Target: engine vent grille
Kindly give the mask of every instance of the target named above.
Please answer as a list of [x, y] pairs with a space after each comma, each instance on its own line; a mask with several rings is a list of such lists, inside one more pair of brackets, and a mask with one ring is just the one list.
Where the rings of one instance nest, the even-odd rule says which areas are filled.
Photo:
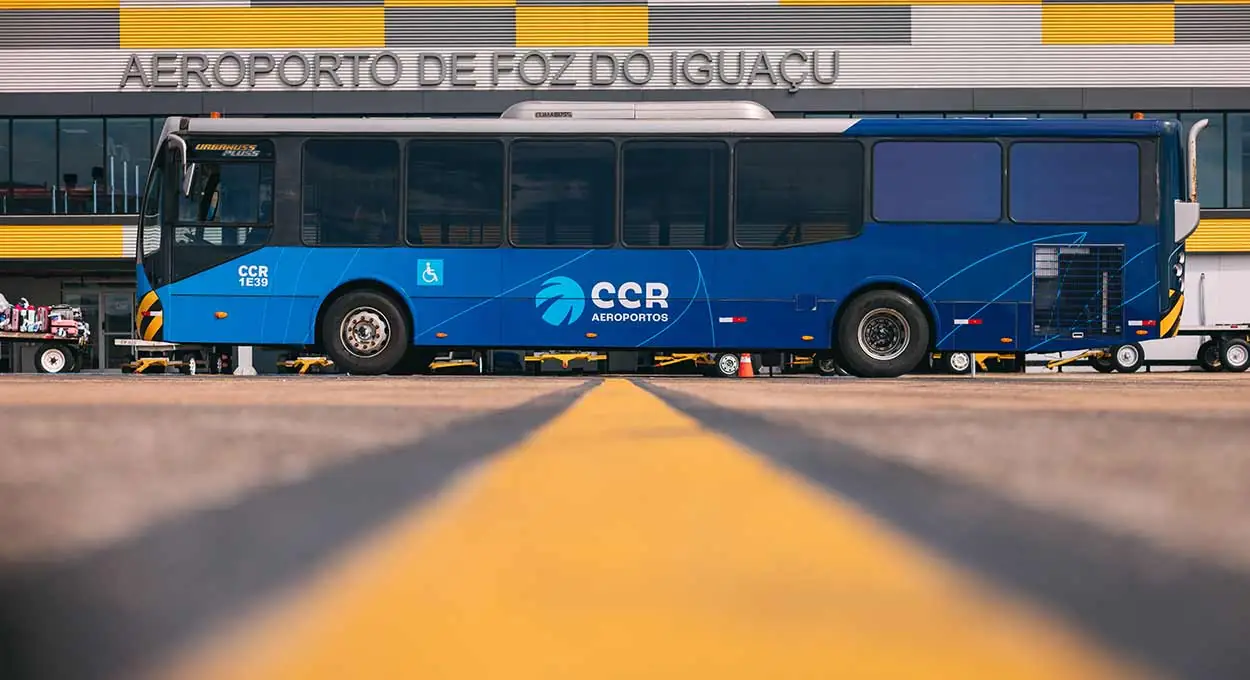
[[1035, 335], [1080, 338], [1121, 335], [1123, 331], [1123, 277], [1124, 247], [1119, 245], [1073, 246], [1037, 245], [1034, 249], [1033, 331]]

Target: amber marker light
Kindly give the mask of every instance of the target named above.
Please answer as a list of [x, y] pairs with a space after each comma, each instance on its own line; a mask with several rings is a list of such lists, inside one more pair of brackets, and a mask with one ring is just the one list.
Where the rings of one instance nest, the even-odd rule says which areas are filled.
[[1143, 120], [1145, 117], [1143, 113], [1139, 112], [1134, 112], [1131, 117], [1135, 120]]
[[213, 315], [218, 319], [223, 319], [227, 318], [228, 314], [226, 312], [222, 311], [218, 311]]
[[447, 333], [443, 332], [439, 332], [435, 334], [436, 337], [442, 339], [442, 338], [446, 338], [448, 336]]
[[586, 339], [587, 338], [592, 338], [592, 339], [597, 337], [597, 333], [591, 332], [589, 332], [585, 334]]
[[800, 337], [804, 341], [810, 341], [814, 340], [814, 336], [806, 335]]

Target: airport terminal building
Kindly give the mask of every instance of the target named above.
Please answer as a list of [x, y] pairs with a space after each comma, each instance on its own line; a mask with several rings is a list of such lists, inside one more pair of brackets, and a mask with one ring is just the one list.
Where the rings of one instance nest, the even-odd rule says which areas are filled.
[[[1134, 111], [1189, 122], [1208, 117], [1199, 156], [1203, 224], [1190, 240], [1187, 290], [1203, 290], [1185, 316], [1250, 314], [1250, 303], [1234, 290], [1250, 290], [1250, 80], [1250, 7], [1229, 3], [982, 3], [790, 0], [341, 0], [32, 0], [0, 9], [0, 291], [12, 301], [79, 304], [98, 337], [89, 368], [111, 368], [129, 359], [111, 340], [128, 336], [133, 317], [133, 250], [138, 206], [154, 140], [165, 116], [496, 116], [516, 102], [530, 99], [639, 100], [744, 99], [760, 102], [779, 116], [930, 116], [1129, 117]], [[0, 371], [31, 370], [28, 358], [0, 349]], [[1197, 339], [1177, 338], [1177, 358], [1193, 355]]]

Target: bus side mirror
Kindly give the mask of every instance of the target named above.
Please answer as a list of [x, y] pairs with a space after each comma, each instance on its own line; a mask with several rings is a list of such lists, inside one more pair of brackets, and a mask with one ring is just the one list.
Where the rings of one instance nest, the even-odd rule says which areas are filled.
[[168, 139], [171, 147], [177, 150], [179, 157], [179, 162], [182, 173], [181, 189], [184, 196], [190, 196], [191, 188], [193, 183], [195, 168], [195, 164], [188, 165], [187, 161], [188, 157], [186, 142], [180, 137], [176, 135], [170, 135]]
[[195, 172], [197, 168], [197, 165], [193, 163], [188, 166], [184, 163], [184, 167], [182, 185], [181, 189], [184, 196], [189, 197], [191, 194], [191, 190], [194, 180]]

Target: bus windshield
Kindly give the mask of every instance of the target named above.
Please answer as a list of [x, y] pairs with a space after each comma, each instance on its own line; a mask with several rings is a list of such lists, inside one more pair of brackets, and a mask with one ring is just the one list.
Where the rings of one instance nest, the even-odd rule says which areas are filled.
[[[195, 165], [190, 196], [180, 196], [175, 241], [182, 244], [200, 243], [206, 245], [239, 245], [243, 241], [223, 242], [223, 238], [239, 239], [266, 227], [271, 221], [273, 186], [273, 165], [266, 163], [212, 162]], [[223, 227], [231, 228], [223, 233]]]

